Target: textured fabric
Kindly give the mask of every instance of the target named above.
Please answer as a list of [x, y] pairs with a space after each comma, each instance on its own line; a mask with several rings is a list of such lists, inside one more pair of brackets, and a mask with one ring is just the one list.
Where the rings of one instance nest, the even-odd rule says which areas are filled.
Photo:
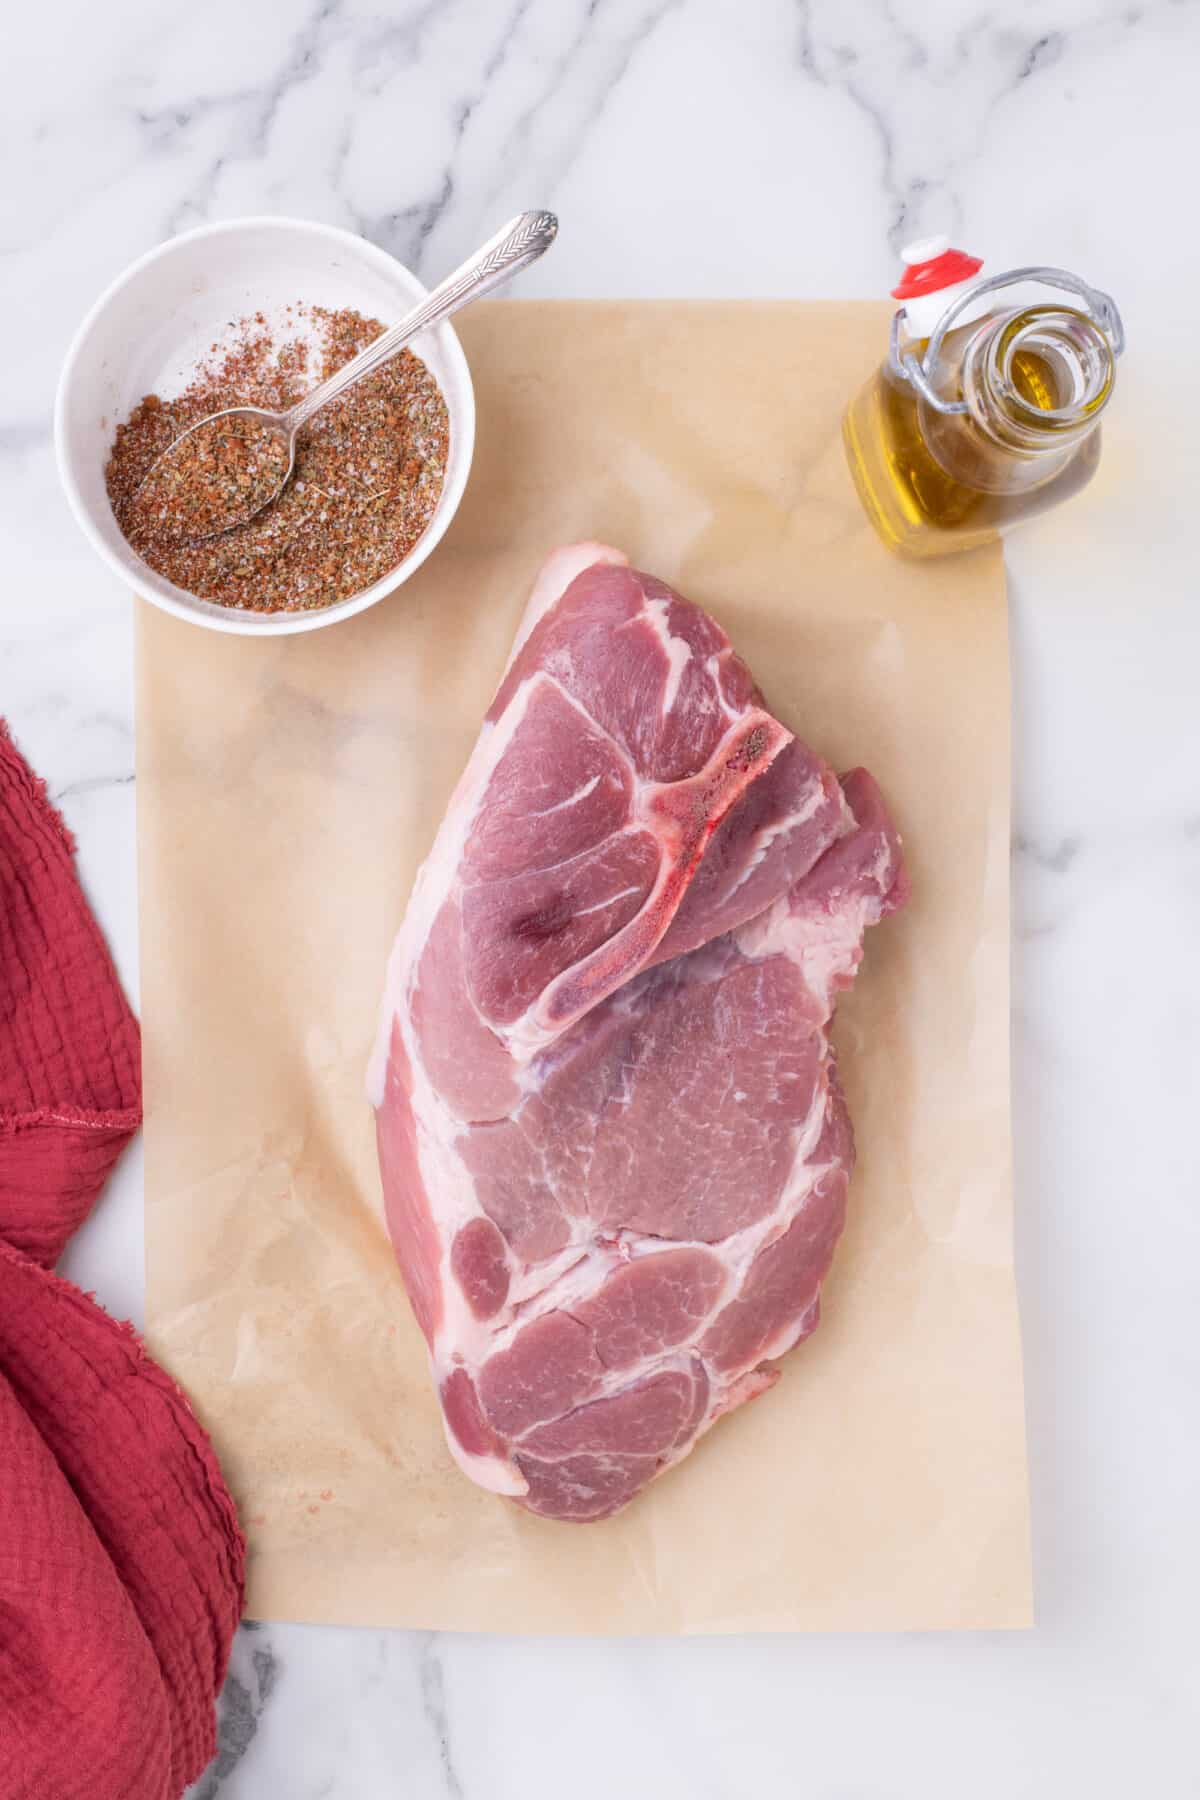
[[118, 1322], [51, 1269], [140, 1121], [139, 1033], [77, 880], [67, 832], [0, 725], [0, 1800], [173, 1800], [207, 1763], [214, 1749], [214, 1710], [242, 1600], [244, 1548], [234, 1509], [206, 1437], [179, 1388], [147, 1357], [131, 1327]]

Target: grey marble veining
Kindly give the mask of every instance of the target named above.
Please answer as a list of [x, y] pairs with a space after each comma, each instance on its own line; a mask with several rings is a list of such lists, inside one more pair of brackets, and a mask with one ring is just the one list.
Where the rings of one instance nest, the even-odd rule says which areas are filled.
[[[519, 206], [547, 203], [562, 215], [560, 244], [524, 281], [527, 294], [868, 295], [891, 287], [900, 242], [944, 225], [996, 267], [1049, 256], [1118, 292], [1131, 340], [1100, 479], [1070, 510], [1031, 526], [1009, 546], [1014, 674], [1014, 1074], [1019, 1268], [1026, 1355], [1040, 1625], [1025, 1637], [560, 1643], [253, 1625], [239, 1635], [222, 1710], [220, 1755], [194, 1793], [224, 1799], [577, 1800], [743, 1800], [749, 1793], [810, 1793], [822, 1800], [1186, 1792], [1194, 1779], [1195, 1601], [1200, 1458], [1194, 1440], [1197, 1207], [1191, 1128], [1200, 1071], [1200, 750], [1193, 516], [1200, 472], [1193, 314], [1200, 260], [1186, 206], [1200, 141], [1193, 87], [1200, 37], [1196, 0], [1045, 0], [996, 8], [947, 0], [281, 0], [262, 8], [225, 0], [187, 11], [136, 0], [76, 4], [26, 10], [9, 25], [0, 311], [8, 353], [0, 396], [0, 532], [8, 575], [0, 612], [0, 704], [78, 836], [82, 873], [125, 978], [137, 991], [130, 604], [77, 535], [55, 481], [50, 424], [57, 366], [83, 309], [128, 261], [174, 230], [243, 212], [288, 211], [350, 225], [433, 279]], [[70, 1271], [123, 1315], [141, 1309], [141, 1166], [132, 1157], [72, 1252]]]
[[268, 1633], [258, 1624], [248, 1621], [239, 1633], [221, 1699], [217, 1752], [207, 1772], [194, 1787], [195, 1800], [214, 1800], [224, 1790], [228, 1793], [228, 1783], [252, 1746], [258, 1732], [260, 1719], [273, 1693], [280, 1665]]

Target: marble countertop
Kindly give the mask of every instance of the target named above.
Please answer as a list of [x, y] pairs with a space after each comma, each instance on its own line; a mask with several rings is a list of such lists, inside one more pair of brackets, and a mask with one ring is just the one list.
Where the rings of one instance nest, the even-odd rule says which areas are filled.
[[[186, 12], [135, 0], [73, 4], [24, 10], [8, 41], [0, 525], [8, 574], [0, 607], [0, 706], [78, 837], [82, 875], [132, 992], [137, 984], [130, 602], [72, 525], [54, 473], [49, 420], [58, 364], [83, 308], [131, 258], [180, 228], [240, 213], [281, 210], [350, 225], [435, 279], [512, 210], [546, 203], [564, 220], [556, 251], [524, 281], [525, 294], [867, 296], [890, 288], [901, 241], [944, 227], [996, 267], [1046, 259], [1080, 271], [1120, 297], [1130, 341], [1100, 477], [1072, 506], [1009, 542], [1015, 698], [1014, 1015], [1017, 1252], [1026, 1350], [1038, 1627], [1010, 1635], [554, 1643], [248, 1624], [239, 1635], [223, 1705], [220, 1755], [195, 1794], [299, 1800], [530, 1800], [807, 1794], [823, 1800], [1189, 1793], [1195, 1780], [1197, 1550], [1200, 1456], [1195, 1427], [1200, 1209], [1193, 1134], [1200, 1075], [1200, 743], [1194, 521], [1200, 464], [1194, 309], [1200, 254], [1183, 201], [1200, 146], [1194, 87], [1200, 31], [1196, 4], [1042, 0], [992, 10], [960, 0], [398, 0], [278, 0], [269, 8], [222, 0]], [[142, 1275], [140, 1167], [134, 1153], [71, 1252], [68, 1271], [118, 1313], [139, 1317]]]

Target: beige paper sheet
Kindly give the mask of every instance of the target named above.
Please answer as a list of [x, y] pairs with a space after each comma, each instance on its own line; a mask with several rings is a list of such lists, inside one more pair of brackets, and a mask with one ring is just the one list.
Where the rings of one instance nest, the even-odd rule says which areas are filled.
[[[203, 632], [144, 607], [139, 614], [138, 765], [145, 1054], [148, 1325], [153, 1349], [188, 1389], [215, 1438], [250, 1540], [248, 1612], [259, 1617], [517, 1632], [655, 1633], [1024, 1626], [1032, 1618], [1021, 1370], [1012, 1266], [1008, 1070], [1009, 706], [1003, 573], [998, 553], [917, 566], [894, 559], [872, 539], [841, 462], [839, 412], [884, 345], [884, 309], [806, 304], [506, 303], [474, 310], [461, 324], [479, 395], [479, 443], [469, 493], [447, 540], [412, 583], [370, 613], [328, 631], [263, 644]], [[842, 768], [863, 761], [879, 778], [905, 834], [915, 893], [909, 910], [870, 934], [864, 970], [835, 1030], [860, 1147], [848, 1227], [825, 1291], [823, 1323], [769, 1396], [722, 1422], [687, 1460], [614, 1521], [583, 1527], [544, 1522], [476, 1489], [450, 1463], [414, 1326], [385, 1235], [363, 1077], [390, 938], [496, 681], [540, 557], [550, 546], [587, 535], [609, 540], [717, 614], [782, 716]]]

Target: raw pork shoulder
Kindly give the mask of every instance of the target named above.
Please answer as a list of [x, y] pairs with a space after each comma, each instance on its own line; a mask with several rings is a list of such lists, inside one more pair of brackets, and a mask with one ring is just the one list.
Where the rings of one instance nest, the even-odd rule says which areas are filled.
[[498, 692], [415, 889], [392, 955], [372, 1080], [388, 1224], [417, 1318], [427, 1339], [450, 1448], [468, 1476], [550, 1518], [591, 1521], [615, 1513], [727, 1411], [773, 1384], [776, 1360], [816, 1327], [820, 1292], [843, 1221], [853, 1142], [827, 1032], [836, 993], [854, 978], [865, 928], [902, 903], [906, 889], [898, 839], [871, 777], [859, 770], [842, 781], [770, 714], [750, 674], [712, 618], [612, 550], [590, 543], [555, 553], [541, 571]]

